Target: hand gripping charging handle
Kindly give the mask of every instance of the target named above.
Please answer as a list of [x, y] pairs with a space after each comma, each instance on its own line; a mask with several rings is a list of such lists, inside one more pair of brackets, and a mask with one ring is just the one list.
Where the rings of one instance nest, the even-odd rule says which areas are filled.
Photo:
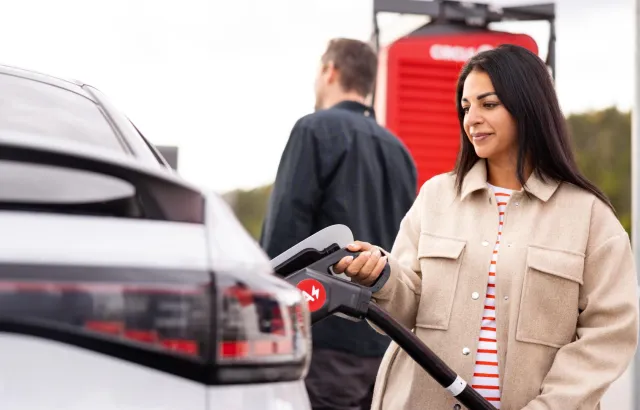
[[373, 293], [382, 288], [390, 276], [390, 269], [388, 264], [374, 284], [370, 287], [362, 286], [354, 282], [345, 280], [333, 275], [331, 268], [344, 257], [349, 256], [357, 257], [358, 253], [351, 252], [343, 248], [328, 255], [306, 267], [295, 272], [285, 278], [286, 281], [296, 286], [307, 279], [313, 279], [321, 284], [326, 298], [324, 303], [316, 309], [311, 309], [311, 322], [314, 324], [333, 314], [341, 314], [357, 320], [364, 319]]
[[333, 314], [340, 313], [356, 319], [366, 319], [383, 331], [393, 340], [436, 381], [447, 390], [463, 405], [471, 410], [496, 410], [493, 406], [451, 369], [413, 333], [405, 328], [371, 300], [372, 294], [382, 288], [389, 278], [390, 274], [390, 268], [388, 264], [371, 288], [333, 276], [331, 267], [345, 256], [354, 256], [358, 255], [343, 248], [286, 277], [286, 281], [296, 286], [304, 280], [313, 279], [321, 284], [326, 296], [325, 303], [311, 312], [311, 319], [312, 325]]

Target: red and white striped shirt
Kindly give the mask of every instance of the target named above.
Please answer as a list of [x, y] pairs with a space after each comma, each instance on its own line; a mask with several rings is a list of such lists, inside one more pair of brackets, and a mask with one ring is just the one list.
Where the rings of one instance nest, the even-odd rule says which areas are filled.
[[498, 409], [500, 408], [501, 387], [498, 366], [496, 320], [495, 322], [496, 267], [506, 207], [513, 190], [488, 185], [494, 193], [497, 202], [499, 213], [499, 223], [498, 234], [489, 267], [487, 291], [485, 297], [484, 310], [482, 319], [473, 378], [471, 383], [473, 388], [489, 401]]

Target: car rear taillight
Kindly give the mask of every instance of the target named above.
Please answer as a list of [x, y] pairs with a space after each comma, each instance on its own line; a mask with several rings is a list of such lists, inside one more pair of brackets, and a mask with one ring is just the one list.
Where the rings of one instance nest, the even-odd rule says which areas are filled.
[[208, 284], [144, 283], [120, 283], [104, 281], [72, 281], [0, 279], [0, 316], [27, 323], [40, 323], [44, 326], [84, 333], [88, 336], [96, 336], [178, 355], [193, 357], [206, 357], [208, 348], [210, 315]]
[[[12, 323], [38, 330], [37, 334], [45, 338], [51, 337], [57, 340], [93, 349], [211, 384], [293, 380], [302, 378], [306, 372], [310, 354], [309, 317], [306, 304], [298, 290], [269, 275], [237, 275], [200, 272], [174, 272], [168, 276], [166, 271], [111, 268], [47, 267], [43, 265], [21, 266], [2, 265], [0, 269], [0, 332], [15, 329], [1, 324]], [[160, 365], [165, 358], [173, 360], [169, 364]], [[101, 347], [100, 343], [109, 344], [109, 348]], [[161, 280], [171, 275], [171, 280]]]
[[243, 282], [239, 281], [230, 276], [222, 276], [217, 279], [219, 324], [218, 331], [217, 361], [221, 366], [220, 376], [223, 381], [234, 383], [276, 378], [280, 374], [287, 374], [287, 379], [296, 379], [304, 377], [307, 369], [311, 346], [310, 337], [310, 326], [308, 308], [299, 291], [275, 277], [260, 275]]

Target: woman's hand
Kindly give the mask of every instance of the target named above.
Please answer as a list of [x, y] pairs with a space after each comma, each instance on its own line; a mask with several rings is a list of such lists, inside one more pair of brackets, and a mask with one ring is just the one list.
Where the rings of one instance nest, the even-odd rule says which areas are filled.
[[382, 272], [387, 262], [387, 256], [382, 256], [380, 249], [366, 242], [355, 241], [355, 243], [347, 246], [347, 249], [354, 252], [361, 252], [359, 256], [355, 259], [351, 256], [344, 257], [339, 262], [334, 265], [334, 272], [338, 274], [344, 273], [354, 281], [364, 286], [369, 286], [373, 284]]

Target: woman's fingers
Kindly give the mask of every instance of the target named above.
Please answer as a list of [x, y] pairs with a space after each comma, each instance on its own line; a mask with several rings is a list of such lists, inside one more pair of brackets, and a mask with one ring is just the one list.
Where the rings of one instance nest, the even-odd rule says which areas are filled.
[[363, 251], [368, 251], [374, 246], [369, 243], [360, 241], [355, 241], [354, 243], [347, 245], [347, 249], [354, 252]]
[[362, 281], [362, 285], [369, 286], [373, 285], [384, 269], [386, 265], [388, 257], [387, 256], [383, 256], [379, 258], [371, 274], [367, 278], [366, 280]]
[[[354, 267], [350, 266], [353, 261], [357, 259], [352, 256], [346, 256], [336, 263], [333, 268], [334, 272], [338, 274], [345, 273], [350, 276], [353, 276], [366, 261], [366, 257], [360, 258]], [[369, 249], [373, 246], [368, 243], [359, 241], [355, 241], [354, 243], [347, 245], [347, 249], [353, 252], [364, 251]], [[347, 267], [349, 267], [349, 271], [346, 271]], [[362, 256], [362, 252], [359, 256]]]
[[335, 273], [340, 274], [344, 273], [347, 268], [352, 261], [354, 260], [353, 256], [346, 256], [333, 266], [333, 269]]
[[381, 256], [381, 251], [376, 247], [369, 255], [368, 259], [360, 269], [357, 278], [361, 282], [366, 282], [371, 274], [372, 274]]
[[366, 251], [361, 253], [349, 264], [346, 270], [346, 274], [352, 277], [358, 275], [361, 270], [368, 260], [371, 254], [369, 251]]
[[357, 257], [349, 256], [342, 258], [339, 262], [334, 265], [333, 269], [336, 274], [340, 274], [344, 273], [360, 284], [366, 285], [370, 285], [374, 283], [384, 268], [387, 262], [387, 257], [382, 255], [380, 249], [366, 242], [356, 241], [346, 247], [351, 251], [360, 253]]

